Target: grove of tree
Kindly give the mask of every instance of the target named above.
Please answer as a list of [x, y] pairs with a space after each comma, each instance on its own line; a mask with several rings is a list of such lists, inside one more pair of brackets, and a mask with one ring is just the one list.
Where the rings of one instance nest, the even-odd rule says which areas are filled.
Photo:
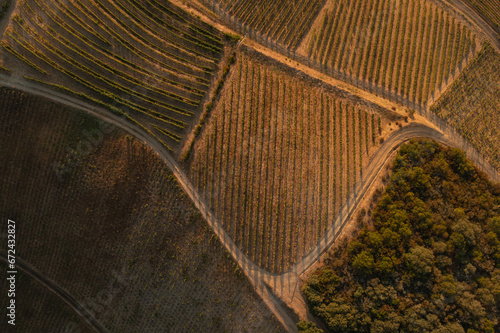
[[[349, 242], [345, 242], [334, 250], [324, 266], [310, 275], [302, 290], [312, 314], [321, 319], [332, 332], [494, 332], [498, 330], [498, 308], [500, 301], [500, 185], [492, 183], [468, 161], [461, 150], [448, 148], [430, 140], [416, 140], [402, 146], [393, 163], [390, 179], [383, 193], [379, 191], [379, 199], [373, 211], [362, 210], [358, 218], [363, 227]], [[301, 322], [299, 330], [314, 332], [313, 326]]]

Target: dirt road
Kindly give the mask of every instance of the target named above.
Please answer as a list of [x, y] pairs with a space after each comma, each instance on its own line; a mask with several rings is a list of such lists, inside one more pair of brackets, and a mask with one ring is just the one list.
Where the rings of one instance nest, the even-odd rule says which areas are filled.
[[[397, 131], [384, 142], [374, 156], [362, 180], [345, 205], [336, 221], [331, 226], [316, 248], [307, 255], [288, 272], [280, 275], [270, 273], [260, 268], [245, 256], [226, 233], [221, 224], [211, 211], [172, 156], [168, 153], [167, 149], [141, 129], [122, 118], [112, 115], [106, 110], [89, 104], [61, 93], [40, 86], [33, 82], [18, 78], [0, 75], [0, 85], [22, 90], [28, 93], [45, 97], [65, 105], [82, 110], [107, 121], [133, 135], [155, 150], [172, 171], [183, 189], [193, 202], [228, 251], [241, 267], [260, 296], [275, 315], [290, 332], [298, 332], [295, 323], [271, 292], [266, 285], [277, 285], [276, 281], [288, 281], [296, 284], [292, 287], [295, 294], [297, 287], [297, 278], [321, 256], [335, 240], [336, 236], [342, 229], [377, 175], [382, 171], [390, 155], [403, 143], [413, 138], [422, 137], [431, 138], [448, 145], [461, 148], [460, 141], [453, 137], [453, 131], [444, 131], [452, 134], [446, 136], [441, 132], [424, 125], [409, 126]], [[468, 154], [472, 160], [483, 166], [485, 162], [480, 156]], [[282, 291], [274, 289], [275, 293], [281, 296]]]

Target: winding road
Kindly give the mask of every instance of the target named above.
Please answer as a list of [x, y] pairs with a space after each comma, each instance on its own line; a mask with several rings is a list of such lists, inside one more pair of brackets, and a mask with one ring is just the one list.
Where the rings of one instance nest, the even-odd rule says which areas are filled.
[[[223, 244], [243, 270], [258, 293], [271, 310], [290, 332], [297, 332], [296, 323], [287, 313], [268, 286], [287, 286], [296, 290], [299, 276], [321, 257], [320, 256], [333, 244], [337, 236], [344, 226], [377, 176], [381, 172], [391, 156], [401, 144], [413, 138], [432, 138], [443, 144], [464, 149], [463, 144], [454, 131], [447, 129], [440, 131], [431, 127], [417, 124], [404, 127], [391, 135], [380, 147], [373, 157], [364, 175], [362, 180], [353, 192], [336, 220], [330, 227], [315, 249], [308, 254], [288, 272], [283, 274], [272, 274], [262, 269], [245, 256], [224, 230], [221, 223], [211, 211], [201, 196], [196, 190], [180, 167], [164, 146], [146, 133], [142, 129], [119, 117], [111, 114], [106, 110], [58, 92], [40, 86], [32, 82], [19, 78], [0, 75], [0, 85], [24, 91], [36, 95], [45, 97], [67, 106], [87, 112], [116, 126], [135, 136], [153, 149], [172, 171], [183, 189], [193, 202]], [[98, 332], [105, 332], [104, 328], [83, 309], [71, 296], [36, 272], [34, 268], [25, 263], [23, 267], [29, 275], [31, 271], [34, 277], [63, 299], [86, 321]], [[495, 169], [481, 158], [479, 154], [465, 147], [468, 156], [494, 179], [500, 179]], [[283, 297], [288, 291], [273, 288], [274, 293]]]
[[[255, 264], [239, 249], [225, 231], [220, 222], [212, 212], [180, 167], [163, 145], [148, 135], [145, 131], [122, 118], [111, 114], [106, 110], [18, 77], [0, 74], [0, 85], [20, 90], [52, 100], [67, 106], [87, 112], [116, 126], [135, 136], [153, 149], [172, 171], [183, 189], [193, 202], [224, 246], [238, 263], [258, 293], [269, 308], [289, 332], [297, 332], [296, 324], [281, 304], [275, 295], [289, 303], [304, 302], [298, 291], [300, 276], [315, 263], [331, 246], [356, 210], [364, 196], [400, 145], [414, 138], [431, 138], [446, 145], [463, 149], [471, 160], [493, 180], [500, 181], [500, 176], [494, 167], [487, 162], [481, 154], [477, 151], [456, 132], [435, 116], [427, 111], [418, 110], [432, 125], [413, 124], [396, 131], [382, 144], [374, 155], [360, 182], [351, 194], [335, 221], [330, 226], [315, 248], [306, 255], [287, 272], [283, 274], [271, 274]], [[97, 320], [75, 299], [68, 293], [43, 276], [30, 264], [17, 259], [16, 267], [46, 287], [70, 306], [81, 319], [97, 332], [107, 332], [103, 325]], [[498, 36], [484, 20], [460, 0], [436, 0], [457, 9], [471, 21], [484, 31], [495, 47], [500, 50], [500, 41]], [[303, 72], [328, 84], [333, 83], [307, 68]], [[390, 101], [380, 98], [368, 98], [373, 102], [383, 107], [390, 105]], [[5, 30], [7, 19], [0, 26], [0, 35]], [[7, 254], [0, 250], [0, 259], [7, 260]], [[342, 85], [335, 85], [342, 90], [351, 91]], [[15, 7], [14, 0], [8, 14], [10, 15]]]

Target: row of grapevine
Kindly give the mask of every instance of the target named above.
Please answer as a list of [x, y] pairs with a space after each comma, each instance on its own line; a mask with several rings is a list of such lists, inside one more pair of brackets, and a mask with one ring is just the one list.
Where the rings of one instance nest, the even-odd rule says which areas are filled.
[[294, 50], [307, 32], [309, 27], [325, 2], [324, 0], [309, 0], [305, 1], [289, 0], [274, 1], [268, 0], [255, 1], [249, 0], [201, 0], [209, 7], [215, 9], [215, 6], [224, 12], [225, 15], [229, 15], [248, 26], [252, 29], [267, 37], [280, 42]]
[[[364, 82], [369, 82], [418, 104], [425, 105], [437, 90], [439, 92], [444, 82], [454, 74], [455, 70], [463, 60], [475, 52], [475, 36], [460, 22], [436, 5], [428, 1], [420, 0], [349, 1], [345, 0], [333, 0], [330, 8], [321, 12], [299, 51], [313, 59], [325, 68], [339, 71]], [[368, 16], [361, 13], [372, 13]]]
[[[2, 88], [0, 92], [0, 133], [7, 144], [0, 145], [0, 157], [10, 161], [10, 167], [0, 169], [0, 205], [4, 214], [17, 221], [17, 238], [26, 240], [17, 243], [16, 255], [36, 268], [39, 273], [67, 292], [90, 311], [99, 322], [111, 332], [216, 332], [235, 331], [284, 332], [282, 327], [250, 285], [189, 198], [182, 190], [171, 171], [152, 149], [116, 128], [102, 132], [101, 140], [93, 143], [91, 152], [86, 152], [60, 182], [53, 165], [67, 157], [68, 147], [75, 149], [89, 139], [85, 133], [95, 133], [104, 126], [99, 120], [79, 111], [69, 109], [40, 97], [31, 96], [21, 92]], [[18, 315], [16, 325], [24, 332], [89, 332], [70, 308], [45, 288], [36, 295], [32, 295], [28, 277], [19, 272]], [[8, 242], [2, 242], [0, 248], [5, 251]], [[0, 304], [5, 305], [6, 297], [1, 297]]]
[[465, 2], [478, 12], [500, 35], [500, 1], [496, 0], [465, 0]]
[[283, 272], [312, 249], [335, 219], [350, 192], [360, 180], [371, 155], [375, 149], [375, 139], [378, 135], [371, 123], [380, 117], [364, 107], [358, 107], [332, 93], [296, 79], [282, 71], [273, 68], [243, 53], [235, 65], [235, 69], [211, 118], [195, 147], [189, 167], [192, 181], [234, 241], [255, 263], [272, 272]]
[[457, 130], [466, 139], [474, 145], [476, 149], [482, 153], [494, 167], [500, 168], [500, 133], [499, 129], [500, 117], [500, 55], [487, 43], [478, 55], [460, 75], [443, 96], [432, 106], [431, 110]]
[[194, 116], [201, 111], [201, 106], [223, 53], [224, 46], [221, 33], [205, 23], [169, 3], [159, 4], [149, 0], [133, 1], [91, 0], [23, 0], [18, 4], [19, 10], [12, 19], [1, 44], [11, 57], [3, 59], [8, 68], [18, 68], [16, 61], [21, 61], [30, 66], [22, 74], [29, 78], [52, 87], [59, 85], [66, 92], [75, 92], [77, 96], [85, 95], [87, 100], [97, 100], [99, 104], [111, 105], [137, 123], [169, 148], [175, 151], [185, 134]]

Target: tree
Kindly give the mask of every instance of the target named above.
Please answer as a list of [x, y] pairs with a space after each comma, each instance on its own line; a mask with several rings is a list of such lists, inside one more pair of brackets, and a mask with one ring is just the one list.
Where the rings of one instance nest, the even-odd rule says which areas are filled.
[[498, 236], [496, 237], [500, 237], [500, 217], [498, 216], [497, 216], [490, 218], [488, 221], [488, 227]]
[[444, 325], [437, 329], [432, 331], [432, 333], [465, 333], [465, 331], [462, 326], [458, 323], [449, 323], [445, 325]]
[[386, 275], [390, 275], [392, 272], [393, 274], [394, 266], [394, 262], [392, 258], [385, 256], [381, 258], [381, 259], [377, 265], [378, 270], [383, 274]]
[[405, 254], [405, 261], [407, 266], [414, 275], [418, 277], [424, 277], [430, 275], [433, 271], [434, 262], [435, 258], [432, 250], [426, 248], [421, 246], [417, 246], [410, 249], [410, 252]]
[[342, 297], [336, 297], [327, 305], [322, 305], [318, 310], [319, 316], [324, 319], [329, 329], [335, 332], [354, 332], [359, 331], [359, 327], [363, 325], [363, 316], [359, 312], [355, 306]]
[[318, 328], [315, 323], [310, 322], [306, 321], [300, 321], [297, 325], [298, 331], [301, 333], [324, 333], [324, 331], [323, 330]]
[[454, 148], [450, 150], [449, 156], [451, 160], [450, 164], [456, 173], [457, 172], [460, 176], [467, 178], [471, 176], [474, 170], [474, 167], [471, 162], [468, 161], [464, 152], [458, 148]]
[[352, 266], [357, 273], [361, 275], [371, 275], [375, 264], [374, 259], [372, 254], [365, 250], [364, 250], [354, 257], [353, 261], [352, 262]]

